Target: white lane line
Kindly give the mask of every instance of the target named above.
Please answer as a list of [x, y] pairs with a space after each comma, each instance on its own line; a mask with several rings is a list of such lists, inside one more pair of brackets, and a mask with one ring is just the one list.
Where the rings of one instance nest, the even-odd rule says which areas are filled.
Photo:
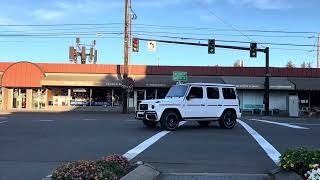
[[7, 121], [1, 121], [0, 124], [3, 124], [9, 122]]
[[247, 124], [244, 122], [238, 119], [238, 121], [248, 132], [258, 143], [272, 160], [274, 161], [274, 163], [278, 165], [280, 160], [279, 161], [279, 156], [280, 158], [281, 154], [265, 139], [256, 131]]
[[[141, 153], [153, 144], [163, 137], [169, 133], [171, 132], [169, 131], [161, 131], [143, 142], [134, 148], [130, 150], [123, 155], [125, 157], [129, 160], [131, 160]], [[186, 123], [187, 122], [180, 122], [179, 125], [179, 127]]]
[[81, 120], [88, 121], [94, 121], [98, 119], [95, 119], [91, 118], [93, 119], [87, 118], [89, 119], [83, 119]]
[[283, 123], [271, 121], [264, 120], [254, 119], [248, 119], [252, 121], [256, 121], [272, 124], [274, 124], [287, 127], [297, 129], [310, 129], [305, 127], [289, 124], [287, 123]]
[[39, 120], [39, 122], [52, 122], [56, 120], [54, 120]]
[[294, 125], [299, 125], [312, 126], [320, 126], [320, 124], [316, 124], [302, 123], [288, 123]]

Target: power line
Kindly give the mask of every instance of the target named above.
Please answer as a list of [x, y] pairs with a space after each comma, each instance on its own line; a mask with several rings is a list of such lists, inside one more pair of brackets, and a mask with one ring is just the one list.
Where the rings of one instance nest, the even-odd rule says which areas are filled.
[[[224, 24], [230, 27], [234, 30], [238, 32], [245, 37], [251, 41], [256, 42], [256, 41], [249, 36], [245, 34], [241, 31], [236, 28], [231, 24], [227, 22], [222, 18], [215, 13], [207, 7], [200, 3], [198, 3], [201, 7], [207, 10], [210, 14], [215, 16], [218, 19]], [[265, 48], [264, 46], [260, 44], [261, 46]]]
[[82, 23], [70, 24], [66, 23], [64, 24], [0, 24], [1, 27], [44, 27], [49, 26], [47, 27], [56, 26], [92, 26], [109, 25], [121, 25], [124, 23]]

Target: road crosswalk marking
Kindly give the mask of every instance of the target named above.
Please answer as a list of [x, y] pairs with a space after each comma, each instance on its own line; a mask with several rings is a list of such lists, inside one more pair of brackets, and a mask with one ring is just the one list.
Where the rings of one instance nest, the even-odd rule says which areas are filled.
[[[160, 139], [169, 133], [171, 132], [169, 131], [162, 131], [154, 135], [140, 144], [134, 148], [130, 150], [123, 155], [125, 157], [129, 160], [135, 159], [134, 158], [145, 150]], [[187, 122], [180, 122], [179, 127], [186, 123]]]
[[263, 149], [267, 154], [273, 161], [275, 164], [279, 165], [280, 160], [279, 159], [281, 155], [269, 142], [265, 139], [256, 131], [247, 124], [244, 122], [240, 120], [237, 121], [245, 128], [245, 129], [258, 143]]
[[297, 129], [310, 129], [305, 127], [304, 127], [291, 124], [287, 123], [283, 123], [271, 121], [256, 119], [250, 119], [248, 120], [255, 121], [271, 124], [274, 124], [287, 127]]

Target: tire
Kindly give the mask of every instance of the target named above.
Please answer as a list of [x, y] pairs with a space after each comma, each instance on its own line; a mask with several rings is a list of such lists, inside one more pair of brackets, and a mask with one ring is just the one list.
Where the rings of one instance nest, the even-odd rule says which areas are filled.
[[231, 111], [225, 111], [222, 115], [219, 120], [219, 124], [222, 128], [226, 129], [230, 129], [234, 128], [235, 124], [236, 126], [237, 117], [235, 113]]
[[174, 111], [170, 110], [166, 111], [165, 111], [161, 117], [160, 122], [161, 126], [163, 130], [172, 131], [176, 130], [178, 128], [180, 120], [180, 116]]
[[147, 127], [150, 128], [155, 128], [157, 126], [158, 122], [153, 121], [143, 120], [143, 124]]
[[209, 124], [212, 122], [210, 121], [196, 121], [200, 124], [199, 125], [206, 127], [210, 125]]

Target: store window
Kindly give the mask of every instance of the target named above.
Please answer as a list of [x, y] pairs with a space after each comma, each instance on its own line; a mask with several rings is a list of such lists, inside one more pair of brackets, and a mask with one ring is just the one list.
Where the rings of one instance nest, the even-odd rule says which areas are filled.
[[47, 97], [49, 107], [50, 106], [68, 106], [70, 102], [71, 98], [71, 97], [68, 96], [68, 89], [66, 88], [48, 88]]
[[102, 89], [96, 88], [98, 89], [92, 89], [92, 101], [91, 105], [94, 106], [103, 106], [108, 107], [112, 106], [112, 89]]
[[122, 89], [120, 88], [116, 89], [114, 89], [113, 92], [112, 102], [113, 106], [122, 106], [122, 100], [123, 102], [122, 97]]
[[146, 96], [147, 100], [154, 99], [156, 99], [156, 89], [152, 88], [150, 88], [146, 90]]
[[75, 88], [71, 90], [71, 95], [72, 99], [70, 103], [71, 106], [90, 106], [90, 89], [84, 88]]
[[157, 99], [164, 99], [166, 96], [169, 90], [169, 88], [159, 88], [157, 91]]
[[45, 107], [46, 98], [44, 97], [46, 97], [46, 93], [45, 89], [33, 89], [32, 92], [32, 108], [35, 109], [44, 109]]
[[26, 108], [26, 89], [20, 89], [17, 88], [13, 89], [13, 99], [12, 103], [13, 101], [12, 107], [15, 108], [24, 108], [22, 109]]
[[0, 107], [2, 104], [2, 98], [3, 100], [2, 91], [2, 87], [0, 85]]

